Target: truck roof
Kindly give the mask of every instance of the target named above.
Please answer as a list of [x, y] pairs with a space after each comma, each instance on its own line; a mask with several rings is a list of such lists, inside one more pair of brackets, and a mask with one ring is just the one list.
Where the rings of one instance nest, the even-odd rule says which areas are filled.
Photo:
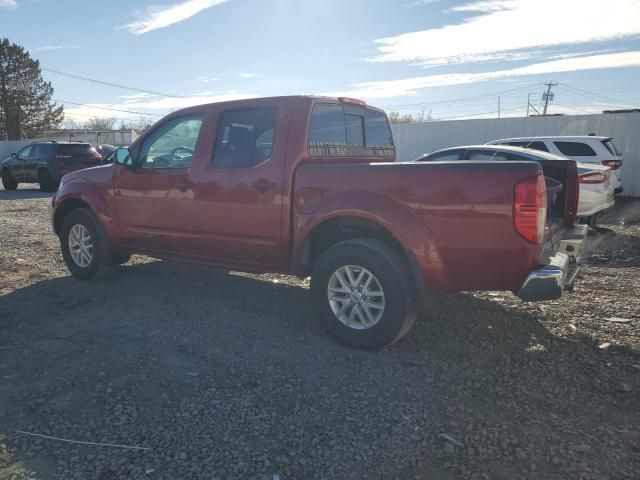
[[229, 105], [249, 103], [253, 101], [268, 101], [272, 100], [283, 101], [298, 99], [304, 99], [310, 102], [319, 101], [324, 101], [330, 103], [339, 103], [347, 105], [352, 105], [359, 106], [377, 111], [384, 112], [384, 110], [368, 104], [362, 100], [348, 97], [336, 97], [316, 95], [287, 95], [285, 96], [257, 97], [252, 97], [241, 99], [228, 100], [219, 102], [213, 102], [186, 107], [172, 112], [170, 115], [191, 110], [214, 105]]

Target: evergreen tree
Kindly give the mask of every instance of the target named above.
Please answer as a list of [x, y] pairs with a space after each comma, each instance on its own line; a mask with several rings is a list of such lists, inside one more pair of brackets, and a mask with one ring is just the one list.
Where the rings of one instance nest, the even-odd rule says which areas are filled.
[[10, 43], [8, 39], [4, 38], [0, 40], [0, 138], [7, 138], [13, 140], [27, 138], [36, 133], [57, 127], [63, 120], [64, 115], [62, 106], [57, 106], [52, 99], [53, 89], [50, 82], [45, 82], [42, 78], [39, 62], [32, 59], [27, 51], [23, 47]]

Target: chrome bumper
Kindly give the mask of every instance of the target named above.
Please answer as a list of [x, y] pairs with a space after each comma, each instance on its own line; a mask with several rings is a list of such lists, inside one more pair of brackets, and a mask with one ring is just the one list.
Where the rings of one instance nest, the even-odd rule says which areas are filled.
[[544, 264], [539, 269], [529, 274], [520, 288], [516, 293], [523, 301], [534, 301], [551, 300], [560, 298], [566, 289], [572, 288], [579, 269], [579, 263], [584, 242], [587, 237], [589, 229], [588, 225], [578, 225], [564, 233], [559, 243], [556, 253], [544, 259]]

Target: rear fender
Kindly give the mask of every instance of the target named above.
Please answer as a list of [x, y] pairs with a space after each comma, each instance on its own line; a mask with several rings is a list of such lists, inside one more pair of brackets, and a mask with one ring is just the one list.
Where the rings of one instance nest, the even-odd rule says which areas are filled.
[[419, 273], [419, 278], [415, 279], [422, 290], [425, 283], [430, 291], [446, 290], [448, 282], [441, 255], [428, 228], [418, 219], [408, 206], [386, 195], [375, 192], [356, 190], [329, 192], [316, 189], [304, 189], [300, 192], [296, 192], [294, 203], [292, 262], [291, 268], [294, 273], [304, 272], [304, 253], [305, 245], [316, 227], [329, 220], [344, 217], [358, 217], [374, 222], [388, 231], [403, 248], [414, 277]]

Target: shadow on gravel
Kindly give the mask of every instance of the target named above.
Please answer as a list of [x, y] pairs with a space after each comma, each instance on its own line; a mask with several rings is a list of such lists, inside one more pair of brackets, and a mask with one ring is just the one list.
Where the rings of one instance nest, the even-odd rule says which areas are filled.
[[[619, 386], [640, 387], [624, 361], [638, 353], [620, 348], [605, 352], [579, 337], [571, 340], [556, 336], [545, 325], [543, 315], [467, 294], [445, 296], [439, 317], [420, 320], [404, 341], [377, 353], [358, 352], [336, 344], [316, 326], [304, 284], [274, 282], [278, 277], [226, 273], [212, 268], [157, 262], [124, 266], [116, 276], [101, 282], [83, 282], [67, 277], [42, 281], [3, 296], [0, 307], [0, 434], [9, 437], [17, 460], [37, 472], [38, 478], [144, 478], [150, 470], [155, 478], [270, 478], [277, 473], [284, 479], [347, 478], [480, 478], [480, 472], [492, 478], [570, 478], [575, 465], [569, 445], [580, 442], [593, 452], [589, 478], [603, 478], [612, 473], [605, 457], [611, 442], [637, 438], [638, 400]], [[142, 453], [67, 445], [14, 435], [18, 429], [79, 440], [148, 446], [152, 450]], [[619, 425], [626, 420], [632, 434], [599, 432], [599, 424]], [[637, 454], [618, 445], [615, 451], [626, 460]], [[552, 455], [561, 455], [564, 463], [551, 463]], [[442, 433], [459, 443], [443, 440]]]
[[49, 198], [53, 197], [56, 193], [47, 192], [43, 192], [38, 189], [21, 189], [9, 191], [0, 188], [0, 201], [7, 200], [25, 200], [41, 198]]

